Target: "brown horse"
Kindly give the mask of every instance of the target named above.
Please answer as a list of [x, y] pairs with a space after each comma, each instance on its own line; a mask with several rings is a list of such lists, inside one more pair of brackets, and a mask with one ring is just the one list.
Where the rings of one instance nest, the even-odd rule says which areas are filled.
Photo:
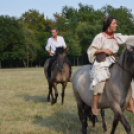
[[[68, 51], [68, 49], [65, 50], [63, 47], [59, 47], [56, 49], [56, 53], [57, 59], [53, 64], [51, 70], [51, 79], [50, 84], [48, 81], [49, 87], [49, 91], [48, 96], [47, 98], [49, 102], [50, 100], [50, 94], [52, 98], [52, 100], [51, 104], [53, 104], [57, 102], [58, 93], [57, 88], [57, 84], [60, 83], [62, 84], [62, 95], [61, 93], [62, 99], [62, 105], [64, 100], [65, 89], [69, 80], [70, 76], [69, 78], [69, 71], [70, 69], [68, 63], [66, 61], [66, 51]], [[44, 71], [47, 81], [48, 79], [47, 69], [48, 67], [49, 59], [47, 59], [44, 65]], [[52, 88], [54, 88], [55, 92], [55, 98], [53, 97]]]

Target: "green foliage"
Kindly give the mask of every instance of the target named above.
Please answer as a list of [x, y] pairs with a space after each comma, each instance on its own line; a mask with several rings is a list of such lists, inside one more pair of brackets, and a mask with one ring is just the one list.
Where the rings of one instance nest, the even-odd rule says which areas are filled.
[[24, 35], [24, 33], [21, 26], [20, 25], [18, 21], [15, 17], [4, 16], [0, 16], [0, 59], [3, 60], [10, 59], [14, 59], [18, 58], [19, 59], [23, 58], [24, 54], [25, 54], [24, 51], [22, 51], [25, 40]]
[[[96, 10], [90, 5], [84, 5], [80, 2], [77, 9], [73, 7], [64, 6], [61, 13], [53, 13], [55, 19], [51, 20], [45, 17], [44, 13], [40, 13], [34, 9], [30, 9], [24, 13], [22, 15], [18, 20], [14, 17], [4, 16], [0, 16], [0, 68], [1, 66], [1, 61], [3, 63], [7, 61], [11, 63], [23, 63], [24, 66], [29, 66], [31, 64], [37, 65], [35, 64], [43, 65], [45, 60], [47, 59], [49, 55], [45, 50], [45, 46], [48, 38], [51, 36], [50, 31], [52, 27], [56, 27], [59, 31], [59, 35], [63, 36], [67, 45], [69, 48], [68, 55], [73, 58], [77, 57], [81, 57], [85, 60], [84, 64], [88, 63], [87, 52], [86, 54], [87, 49], [90, 45], [96, 34], [100, 33], [102, 30], [102, 21], [107, 15], [111, 15], [115, 17], [118, 25], [117, 32], [129, 35], [133, 34], [134, 28], [134, 17], [131, 10], [125, 7], [114, 8], [110, 5], [103, 6], [102, 8]], [[121, 46], [118, 55], [120, 55], [123, 49]]]

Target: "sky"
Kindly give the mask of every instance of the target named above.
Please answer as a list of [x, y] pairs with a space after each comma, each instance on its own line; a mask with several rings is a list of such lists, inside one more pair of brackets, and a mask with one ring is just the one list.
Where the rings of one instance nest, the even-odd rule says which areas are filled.
[[85, 5], [91, 5], [95, 8], [93, 9], [99, 9], [104, 6], [106, 5], [110, 5], [116, 8], [119, 8], [121, 6], [128, 7], [126, 8], [132, 9], [132, 14], [134, 14], [134, 0], [80, 0], [82, 1], [78, 0], [0, 0], [0, 15], [5, 15], [14, 16], [18, 18], [24, 13], [30, 9], [35, 9], [39, 11], [40, 13], [44, 13], [46, 19], [47, 16], [49, 19], [53, 19], [53, 13], [61, 13], [62, 9], [65, 5], [76, 8], [78, 8], [78, 3], [81, 3]]

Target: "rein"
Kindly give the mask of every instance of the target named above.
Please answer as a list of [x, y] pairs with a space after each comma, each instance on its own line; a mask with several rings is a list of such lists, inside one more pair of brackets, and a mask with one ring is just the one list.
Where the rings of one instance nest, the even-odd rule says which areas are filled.
[[[116, 61], [115, 60], [115, 64], [117, 64], [122, 70], [126, 71], [126, 72], [134, 77], [134, 72], [133, 74], [128, 70], [126, 69]], [[127, 54], [127, 49], [126, 52]]]
[[133, 76], [134, 76], [134, 74], [133, 74], [129, 71], [124, 68], [117, 62], [114, 63], [117, 64], [120, 68], [128, 73]]
[[[60, 70], [64, 70], [65, 61], [63, 59], [63, 69], [58, 69]], [[57, 68], [59, 64], [58, 63], [58, 59], [56, 62], [56, 63]], [[62, 54], [62, 58], [64, 59], [63, 56]]]

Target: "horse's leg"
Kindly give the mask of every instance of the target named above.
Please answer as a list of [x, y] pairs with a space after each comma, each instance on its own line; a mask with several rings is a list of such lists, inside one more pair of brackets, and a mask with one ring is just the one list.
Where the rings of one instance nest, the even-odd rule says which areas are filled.
[[130, 134], [131, 134], [131, 127], [127, 121], [123, 114], [120, 116], [120, 121], [123, 125], [124, 126], [127, 133]]
[[87, 127], [88, 125], [87, 120], [88, 115], [89, 117], [90, 108], [91, 107], [89, 107], [85, 104], [84, 103], [85, 106], [83, 111], [84, 111], [82, 123], [82, 134], [87, 134]]
[[84, 118], [84, 105], [85, 105], [81, 98], [77, 92], [74, 92], [74, 94], [76, 98], [77, 102], [78, 114], [79, 118], [81, 122], [82, 126], [81, 130], [82, 134], [86, 134], [86, 131], [85, 131], [83, 122]]
[[67, 83], [68, 82], [66, 82], [62, 84], [62, 95], [61, 93], [62, 99], [62, 105], [64, 101], [65, 90]]
[[103, 120], [103, 127], [105, 133], [107, 130], [107, 128], [105, 120], [105, 112], [102, 108], [100, 112], [101, 112], [102, 122]]
[[55, 99], [53, 99], [51, 104], [53, 104], [57, 102], [58, 93], [57, 88], [57, 83], [53, 83], [53, 87], [55, 91]]
[[47, 98], [48, 103], [50, 100], [50, 96], [52, 93], [52, 86], [49, 82], [49, 92]]
[[116, 115], [115, 117], [114, 115], [114, 119], [112, 129], [111, 134], [114, 134], [116, 128], [118, 124], [120, 116]]
[[127, 134], [131, 134], [131, 127], [124, 116], [122, 111], [119, 105], [120, 104], [113, 104], [113, 107], [112, 108], [114, 112], [115, 116], [114, 122], [113, 123], [113, 127], [111, 133], [112, 134], [114, 134], [114, 132], [119, 120], [120, 120], [120, 121], [123, 125], [127, 133]]
[[52, 84], [51, 83], [50, 90], [50, 94], [53, 101], [54, 99], [52, 88]]
[[93, 115], [93, 127], [95, 127], [95, 125], [96, 115]]

